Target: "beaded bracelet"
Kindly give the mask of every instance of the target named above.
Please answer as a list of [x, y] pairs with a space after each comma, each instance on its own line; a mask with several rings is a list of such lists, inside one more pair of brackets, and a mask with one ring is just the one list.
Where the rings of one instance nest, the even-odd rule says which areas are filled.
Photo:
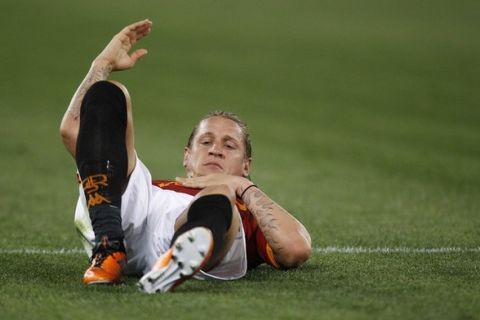
[[243, 198], [243, 197], [247, 190], [251, 188], [251, 187], [255, 187], [258, 188], [258, 186], [254, 184], [252, 184], [246, 188], [245, 189], [242, 193], [240, 197], [242, 200]]

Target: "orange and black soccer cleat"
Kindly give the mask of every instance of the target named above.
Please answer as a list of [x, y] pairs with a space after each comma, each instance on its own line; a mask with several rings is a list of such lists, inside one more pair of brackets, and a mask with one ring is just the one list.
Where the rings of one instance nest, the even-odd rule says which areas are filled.
[[99, 284], [116, 284], [121, 282], [122, 269], [126, 263], [126, 254], [122, 243], [118, 241], [108, 241], [108, 237], [104, 237], [101, 242], [97, 245], [91, 258], [91, 265], [85, 272], [83, 278], [83, 282], [88, 285]]
[[180, 235], [176, 240], [171, 248], [161, 256], [160, 256], [150, 272], [146, 274], [138, 281], [139, 290], [148, 293], [166, 292], [173, 289], [180, 284], [191, 277], [207, 264], [209, 259], [212, 255], [214, 244], [212, 233], [209, 229], [202, 227], [196, 227]]

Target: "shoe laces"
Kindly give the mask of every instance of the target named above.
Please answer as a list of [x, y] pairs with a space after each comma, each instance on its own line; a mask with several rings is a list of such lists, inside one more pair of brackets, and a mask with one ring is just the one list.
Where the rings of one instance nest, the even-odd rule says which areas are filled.
[[95, 262], [95, 267], [101, 267], [104, 261], [111, 253], [108, 253], [100, 252], [93, 256], [92, 256], [91, 260], [93, 259]]
[[125, 252], [124, 248], [123, 243], [117, 240], [109, 241], [107, 236], [103, 236], [100, 242], [97, 243], [93, 249], [91, 258], [89, 259], [91, 263], [94, 259], [96, 268], [100, 266], [106, 258], [116, 252]]

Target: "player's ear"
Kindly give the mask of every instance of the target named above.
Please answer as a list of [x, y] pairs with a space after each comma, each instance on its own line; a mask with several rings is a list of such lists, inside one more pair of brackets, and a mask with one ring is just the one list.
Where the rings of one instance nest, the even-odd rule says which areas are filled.
[[188, 147], [185, 147], [184, 150], [183, 167], [186, 168], [187, 168], [187, 166], [190, 154], [190, 151]]
[[244, 177], [249, 177], [250, 175], [251, 168], [252, 158], [248, 158], [244, 159], [242, 171]]

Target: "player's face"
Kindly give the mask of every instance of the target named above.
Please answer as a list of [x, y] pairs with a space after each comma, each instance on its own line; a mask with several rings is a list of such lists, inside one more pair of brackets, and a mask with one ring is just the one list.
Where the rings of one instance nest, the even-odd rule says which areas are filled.
[[190, 147], [185, 149], [184, 160], [183, 164], [187, 171], [187, 175], [192, 177], [218, 173], [241, 176], [249, 176], [251, 159], [246, 159], [245, 146], [241, 129], [235, 121], [219, 116], [215, 116], [202, 121], [199, 125]]

